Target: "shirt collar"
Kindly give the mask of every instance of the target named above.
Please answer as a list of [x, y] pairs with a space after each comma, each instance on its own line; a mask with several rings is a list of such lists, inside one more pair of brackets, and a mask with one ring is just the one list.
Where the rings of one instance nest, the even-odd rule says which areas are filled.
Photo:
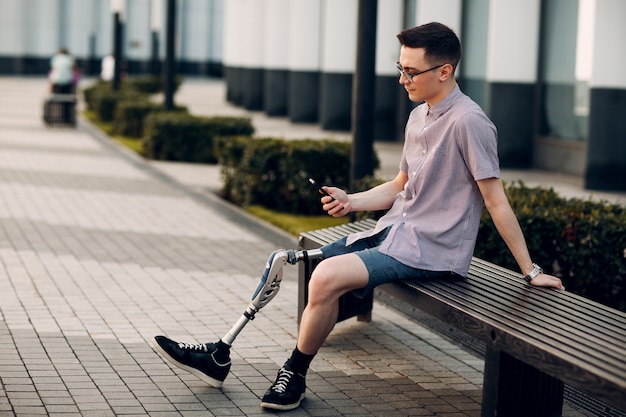
[[436, 118], [440, 117], [442, 115], [448, 111], [456, 100], [461, 94], [460, 88], [457, 83], [452, 91], [438, 103], [427, 111]]

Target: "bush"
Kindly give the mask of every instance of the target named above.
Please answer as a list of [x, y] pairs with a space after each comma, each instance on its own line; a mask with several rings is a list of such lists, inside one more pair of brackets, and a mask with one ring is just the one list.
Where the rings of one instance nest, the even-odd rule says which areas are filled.
[[87, 104], [87, 109], [94, 112], [98, 120], [102, 122], [112, 122], [115, 118], [115, 112], [119, 103], [125, 101], [147, 101], [149, 97], [145, 94], [139, 93], [134, 90], [126, 88], [121, 88], [116, 91], [112, 91], [109, 83], [99, 83], [91, 87], [83, 90], [83, 95]]
[[[149, 95], [161, 91], [162, 87], [162, 76], [138, 76], [126, 79], [121, 84], [119, 90], [113, 91], [110, 82], [100, 81], [82, 91], [88, 110], [94, 112], [97, 119], [103, 122], [112, 122], [112, 133], [132, 137], [143, 137], [144, 120], [147, 114], [151, 112], [163, 110], [163, 104], [150, 101]], [[185, 107], [177, 106], [174, 111], [187, 111]], [[176, 87], [180, 86], [181, 78], [176, 77]]]
[[145, 135], [143, 139], [143, 146], [145, 153], [148, 158], [159, 160], [211, 163], [217, 162], [214, 139], [221, 136], [251, 135], [254, 130], [249, 118], [222, 117], [199, 117], [180, 112], [152, 112], [145, 118]]
[[[133, 89], [139, 92], [147, 94], [155, 94], [163, 91], [163, 87], [164, 81], [161, 75], [153, 76], [155, 75], [143, 75], [128, 77], [122, 84], [124, 87]], [[182, 78], [178, 75], [174, 80], [174, 91], [176, 91], [182, 82]]]
[[108, 91], [102, 90], [96, 94], [96, 99], [94, 111], [95, 111], [97, 119], [104, 122], [111, 122], [114, 117], [116, 106], [122, 95], [118, 92]]
[[[140, 138], [144, 136], [144, 129], [145, 119], [150, 112], [164, 112], [162, 104], [155, 103], [146, 99], [137, 99], [135, 100], [123, 100], [118, 102], [116, 107], [112, 125], [112, 133], [125, 136]], [[177, 112], [186, 112], [188, 108], [177, 106], [174, 111]]]
[[87, 88], [83, 89], [83, 94], [84, 100], [89, 111], [95, 111], [97, 104], [98, 95], [101, 91], [106, 90], [110, 90], [111, 88], [109, 83], [100, 81], [95, 83], [91, 86]]
[[328, 140], [288, 140], [272, 138], [238, 138], [221, 138], [218, 143], [223, 182], [222, 196], [241, 206], [261, 205], [267, 208], [284, 212], [306, 215], [323, 213], [319, 201], [322, 195], [309, 183], [308, 178], [313, 178], [321, 184], [334, 185], [345, 188], [349, 185], [351, 143]]
[[[544, 267], [546, 271], [562, 278], [567, 289], [571, 291], [622, 311], [626, 310], [626, 222], [626, 208], [619, 205], [576, 199], [564, 199], [551, 189], [529, 188], [519, 182], [504, 185], [512, 207], [516, 214], [527, 241], [533, 260]], [[475, 256], [517, 271], [518, 266], [496, 230], [486, 209], [482, 216]]]

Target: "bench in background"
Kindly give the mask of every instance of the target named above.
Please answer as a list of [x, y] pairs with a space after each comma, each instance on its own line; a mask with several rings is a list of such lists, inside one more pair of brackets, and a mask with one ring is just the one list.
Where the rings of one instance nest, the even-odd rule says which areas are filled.
[[52, 94], [44, 100], [43, 119], [47, 126], [76, 126], [76, 107], [77, 99], [75, 94]]
[[[626, 411], [626, 314], [571, 293], [529, 286], [519, 274], [474, 257], [467, 279], [422, 281], [412, 280], [383, 285], [379, 288], [390, 296], [425, 312], [486, 344], [483, 390], [482, 416], [533, 417], [549, 417], [562, 415], [564, 383], [589, 394], [615, 408]], [[371, 229], [376, 222], [369, 220], [300, 234], [299, 249], [314, 249], [353, 232]], [[340, 300], [339, 321], [355, 316], [362, 320], [370, 320], [374, 296], [362, 300], [347, 293]], [[298, 320], [307, 302], [307, 286], [310, 275], [319, 260], [313, 260], [299, 265], [299, 281]]]

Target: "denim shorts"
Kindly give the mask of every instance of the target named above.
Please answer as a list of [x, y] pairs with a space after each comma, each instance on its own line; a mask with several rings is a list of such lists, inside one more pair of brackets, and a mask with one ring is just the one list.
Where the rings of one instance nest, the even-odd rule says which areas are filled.
[[363, 298], [373, 291], [376, 286], [387, 283], [408, 278], [426, 279], [451, 277], [456, 274], [446, 271], [432, 271], [415, 268], [406, 265], [388, 255], [379, 252], [379, 248], [385, 238], [389, 232], [390, 226], [378, 233], [370, 237], [358, 240], [350, 245], [346, 245], [347, 237], [345, 237], [320, 248], [325, 258], [329, 258], [335, 256], [349, 253], [353, 253], [359, 256], [364, 263], [369, 273], [369, 278], [368, 285], [364, 288], [352, 291], [358, 298]]

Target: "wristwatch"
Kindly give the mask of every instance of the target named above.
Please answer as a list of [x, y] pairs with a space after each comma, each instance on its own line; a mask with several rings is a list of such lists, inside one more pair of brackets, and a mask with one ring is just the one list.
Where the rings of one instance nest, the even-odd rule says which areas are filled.
[[534, 277], [535, 278], [538, 275], [542, 273], [543, 273], [543, 269], [538, 265], [534, 263], [531, 265], [533, 266], [533, 270], [527, 275], [523, 278], [527, 281], [526, 282], [530, 283]]

